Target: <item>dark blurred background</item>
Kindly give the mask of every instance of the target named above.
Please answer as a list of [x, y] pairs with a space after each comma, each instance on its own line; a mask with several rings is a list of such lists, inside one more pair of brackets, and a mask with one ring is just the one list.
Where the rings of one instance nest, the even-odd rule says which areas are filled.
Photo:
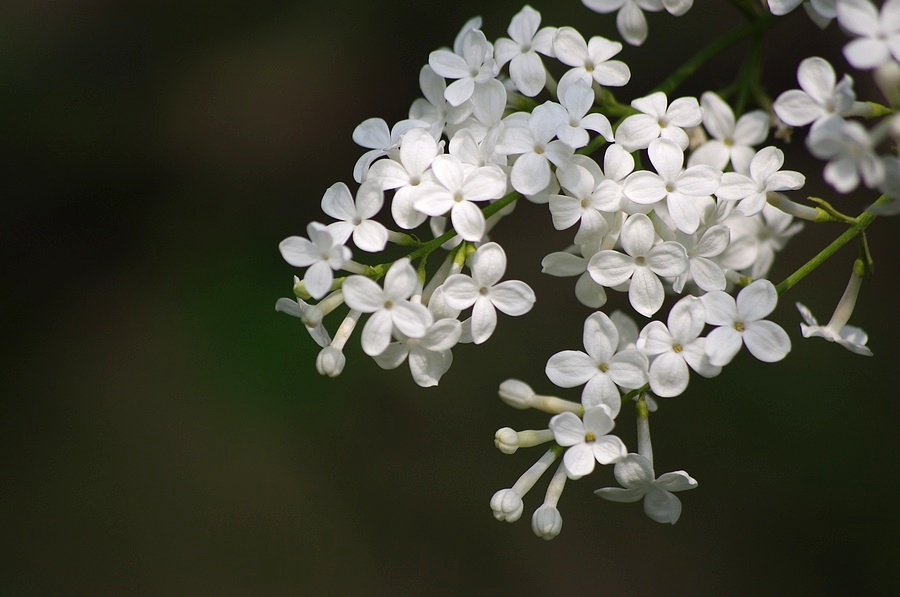
[[[565, 245], [572, 234], [553, 231], [545, 207], [525, 204], [493, 234], [510, 254], [509, 276], [526, 278], [539, 295], [534, 312], [522, 318], [503, 318], [489, 344], [456, 348], [454, 365], [437, 390], [415, 387], [407, 367], [384, 373], [350, 340], [346, 373], [335, 381], [318, 377], [313, 364], [317, 349], [297, 320], [273, 312], [276, 298], [290, 295], [292, 269], [280, 259], [276, 244], [318, 218], [322, 192], [336, 180], [346, 181], [361, 150], [349, 138], [356, 124], [375, 115], [394, 123], [419, 94], [417, 72], [433, 48], [450, 44], [465, 19], [480, 13], [489, 39], [499, 37], [521, 5], [513, 2], [408, 3], [391, 0], [160, 2], [8, 0], [0, 6], [0, 139], [4, 168], [2, 328], [6, 338], [0, 444], [2, 462], [0, 595], [524, 594], [602, 593], [620, 595], [886, 594], [898, 590], [898, 462], [897, 317], [897, 221], [876, 221], [869, 230], [878, 272], [865, 286], [852, 322], [869, 331], [875, 358], [859, 357], [825, 341], [801, 339], [794, 301], [805, 301], [824, 324], [843, 290], [856, 249], [849, 246], [785, 297], [774, 316], [790, 333], [795, 350], [782, 364], [762, 365], [744, 353], [715, 380], [694, 379], [687, 394], [665, 402], [651, 421], [658, 472], [685, 468], [701, 487], [682, 496], [684, 515], [674, 528], [653, 523], [636, 506], [604, 502], [590, 492], [613, 483], [610, 469], [568, 486], [561, 501], [564, 533], [549, 544], [532, 535], [529, 514], [540, 504], [547, 480], [528, 494], [524, 518], [514, 525], [493, 521], [488, 503], [493, 491], [510, 485], [541, 453], [537, 449], [503, 457], [491, 444], [497, 427], [542, 428], [547, 417], [504, 407], [495, 394], [499, 382], [514, 375], [552, 393], [542, 371], [550, 354], [579, 346], [585, 310], [571, 298], [572, 281], [538, 276], [540, 257]], [[643, 94], [707, 41], [741, 20], [726, 2], [701, 2], [685, 17], [651, 14], [648, 44], [621, 52], [635, 78], [618, 96], [626, 101]], [[780, 24], [766, 49], [771, 93], [795, 86], [795, 65], [807, 54], [824, 55], [845, 71], [835, 25], [823, 37], [799, 10]], [[616, 37], [613, 17], [596, 15], [573, 1], [538, 4], [547, 25], [577, 25], [584, 33]], [[781, 280], [839, 233], [835, 226], [810, 226], [777, 264], [771, 278]], [[741, 44], [683, 87], [684, 95], [727, 87], [746, 50]], [[809, 194], [829, 193], [815, 178], [822, 163], [804, 164], [799, 132], [786, 165], [810, 173]], [[873, 198], [861, 193], [837, 201], [853, 214]], [[625, 414], [617, 431], [633, 446], [633, 418]]]

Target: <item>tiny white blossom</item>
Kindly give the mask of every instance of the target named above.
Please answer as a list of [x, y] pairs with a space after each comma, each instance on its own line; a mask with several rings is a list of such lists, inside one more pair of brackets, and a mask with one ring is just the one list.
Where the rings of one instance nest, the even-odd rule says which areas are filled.
[[688, 134], [683, 129], [698, 126], [702, 121], [702, 112], [696, 97], [681, 97], [669, 104], [665, 93], [657, 92], [648, 96], [632, 100], [631, 106], [642, 113], [629, 116], [618, 127], [615, 134], [616, 142], [630, 152], [649, 147], [651, 141], [660, 137], [676, 142], [682, 150], [687, 149], [689, 142]]
[[501, 38], [496, 41], [494, 52], [495, 58], [500, 68], [508, 62], [510, 78], [520, 92], [529, 97], [534, 97], [544, 88], [546, 81], [546, 71], [538, 53], [548, 56], [553, 56], [552, 40], [557, 28], [547, 27], [539, 29], [541, 17], [539, 12], [527, 5], [513, 17], [507, 32], [511, 38]]
[[778, 117], [790, 126], [802, 126], [819, 121], [832, 114], [847, 115], [854, 108], [855, 96], [852, 79], [846, 74], [838, 83], [833, 68], [826, 60], [818, 57], [810, 57], [802, 61], [798, 67], [797, 78], [802, 90], [792, 89], [784, 92], [774, 101], [773, 108]]
[[355, 201], [345, 183], [338, 182], [327, 189], [322, 199], [322, 208], [325, 213], [339, 221], [328, 225], [326, 229], [331, 233], [336, 242], [343, 244], [352, 235], [354, 245], [367, 252], [377, 252], [383, 250], [386, 245], [388, 236], [386, 228], [380, 223], [371, 219], [380, 211], [384, 201], [383, 192], [380, 185], [370, 182], [363, 183], [358, 190]]
[[809, 150], [816, 158], [829, 160], [824, 170], [824, 179], [841, 193], [847, 193], [857, 188], [861, 178], [867, 187], [874, 188], [881, 184], [885, 176], [884, 163], [875, 152], [872, 139], [866, 129], [859, 122], [843, 120], [839, 115], [832, 115], [812, 129], [806, 141]]
[[335, 239], [325, 226], [319, 223], [313, 222], [307, 226], [307, 232], [309, 239], [297, 236], [288, 237], [279, 244], [279, 249], [285, 261], [296, 267], [308, 267], [303, 278], [307, 291], [313, 298], [320, 299], [328, 293], [333, 279], [333, 271], [338, 270], [352, 257], [349, 249]]
[[617, 416], [621, 407], [621, 399], [618, 385], [629, 390], [639, 388], [646, 382], [647, 357], [637, 349], [618, 350], [619, 345], [618, 330], [607, 315], [596, 311], [585, 320], [583, 331], [583, 343], [585, 351], [566, 350], [555, 354], [549, 359], [545, 371], [551, 382], [560, 387], [576, 387], [584, 384], [581, 401], [585, 408], [605, 406], [613, 419]]
[[688, 165], [707, 164], [719, 170], [724, 170], [729, 161], [736, 172], [746, 172], [750, 162], [755, 154], [754, 146], [763, 142], [768, 135], [769, 123], [769, 116], [759, 109], [742, 115], [736, 122], [732, 108], [713, 92], [705, 92], [701, 97], [701, 106], [703, 110], [703, 125], [713, 138], [694, 150], [688, 161]]
[[433, 318], [430, 312], [421, 304], [412, 303], [409, 299], [415, 290], [418, 283], [415, 271], [406, 257], [394, 262], [386, 274], [383, 289], [371, 279], [360, 275], [351, 276], [344, 280], [342, 287], [345, 302], [351, 309], [371, 314], [363, 329], [361, 339], [362, 348], [367, 355], [374, 356], [381, 354], [388, 348], [394, 328], [406, 336], [412, 338], [422, 338], [433, 323]]
[[867, 334], [860, 328], [848, 325], [847, 322], [852, 314], [858, 295], [862, 279], [854, 270], [842, 296], [828, 324], [824, 326], [819, 325], [817, 321], [808, 308], [799, 302], [796, 305], [806, 323], [801, 323], [801, 330], [804, 338], [819, 337], [834, 342], [855, 353], [867, 356], [872, 356], [872, 351], [866, 345], [868, 338]]
[[512, 316], [522, 315], [530, 311], [535, 301], [534, 293], [528, 285], [518, 280], [499, 282], [505, 273], [506, 265], [506, 256], [499, 244], [491, 242], [479, 247], [471, 259], [471, 276], [463, 274], [456, 274], [449, 276], [442, 286], [444, 301], [451, 308], [461, 310], [472, 307], [471, 330], [472, 338], [477, 345], [488, 339], [495, 329], [497, 322], [496, 310]]
[[560, 27], [553, 38], [553, 49], [558, 60], [572, 68], [561, 78], [560, 85], [574, 78], [583, 80], [589, 84], [593, 81], [602, 86], [620, 87], [627, 84], [631, 76], [628, 66], [623, 62], [610, 59], [622, 50], [622, 44], [599, 36], [594, 36], [587, 43], [578, 31], [570, 27]]
[[561, 413], [551, 418], [549, 425], [555, 440], [559, 445], [567, 448], [563, 456], [563, 462], [569, 478], [578, 479], [593, 472], [596, 462], [607, 464], [617, 462], [627, 455], [627, 449], [619, 437], [609, 434], [615, 424], [605, 406], [586, 408], [583, 419], [570, 412]]
[[649, 218], [642, 214], [634, 214], [628, 218], [622, 228], [620, 238], [625, 254], [610, 250], [603, 250], [594, 255], [589, 262], [588, 270], [595, 281], [607, 287], [614, 287], [631, 280], [628, 291], [630, 304], [638, 312], [648, 317], [660, 309], [664, 300], [664, 288], [658, 276], [675, 277], [683, 273], [689, 266], [686, 251], [678, 242], [667, 241], [654, 245], [657, 236]]
[[773, 311], [777, 304], [777, 295], [774, 285], [768, 280], [760, 279], [751, 283], [739, 292], [736, 300], [721, 290], [708, 293], [701, 298], [706, 308], [706, 322], [717, 327], [706, 336], [705, 350], [711, 364], [718, 366], [724, 366], [731, 362], [744, 343], [753, 356], [764, 362], [774, 362], [782, 360], [791, 349], [790, 339], [781, 327], [770, 321], [762, 319]]
[[518, 120], [508, 121], [510, 126], [505, 127], [501, 141], [496, 150], [507, 155], [518, 155], [510, 173], [510, 182], [515, 190], [526, 195], [533, 195], [545, 189], [551, 182], [551, 162], [558, 167], [564, 166], [575, 152], [573, 148], [558, 140], [553, 140], [559, 127], [566, 121], [567, 113], [563, 107], [553, 102], [548, 102], [535, 108], [529, 116]]
[[617, 10], [616, 21], [618, 30], [623, 39], [630, 44], [637, 46], [642, 45], [646, 40], [648, 33], [648, 25], [642, 10], [650, 12], [658, 12], [664, 9], [662, 0], [582, 0], [583, 4], [588, 8], [603, 15]]
[[595, 494], [610, 501], [621, 502], [635, 502], [643, 498], [644, 512], [656, 522], [674, 524], [679, 519], [682, 509], [680, 500], [671, 493], [696, 488], [699, 484], [684, 471], [667, 472], [656, 479], [652, 464], [648, 459], [638, 454], [631, 453], [615, 465], [614, 472], [616, 479], [624, 488], [603, 488], [596, 490]]
[[591, 86], [583, 80], [578, 79], [559, 86], [558, 91], [560, 102], [567, 112], [567, 119], [558, 126], [556, 133], [558, 138], [567, 145], [576, 149], [587, 145], [590, 139], [587, 130], [598, 132], [606, 141], [613, 141], [613, 135], [611, 125], [607, 117], [599, 113], [588, 113], [595, 103], [595, 95]]
[[739, 201], [736, 210], [747, 217], [761, 212], [767, 201], [767, 193], [773, 192], [799, 189], [805, 184], [805, 177], [797, 171], [780, 170], [784, 160], [784, 152], [773, 146], [769, 146], [756, 153], [749, 165], [749, 176], [735, 171], [722, 174], [721, 184], [716, 193], [716, 197], [729, 201]]
[[397, 123], [389, 130], [385, 121], [380, 118], [371, 118], [364, 121], [354, 129], [352, 136], [355, 143], [370, 150], [362, 155], [355, 165], [353, 174], [355, 182], [362, 182], [371, 163], [378, 158], [387, 155], [389, 151], [396, 148], [402, 136], [411, 129], [430, 126], [427, 122], [413, 119], [403, 120]]
[[886, 0], [879, 11], [876, 6], [867, 0], [840, 0], [837, 4], [837, 18], [842, 28], [859, 37], [845, 46], [843, 52], [848, 62], [856, 68], [864, 70], [876, 68], [892, 59], [900, 63], [900, 0]]
[[466, 32], [462, 38], [462, 46], [459, 53], [450, 52], [446, 50], [436, 50], [429, 55], [429, 65], [435, 73], [448, 79], [456, 79], [446, 89], [444, 95], [450, 105], [456, 107], [472, 97], [478, 85], [484, 85], [494, 78], [499, 71], [493, 56], [493, 48], [480, 30], [473, 29]]

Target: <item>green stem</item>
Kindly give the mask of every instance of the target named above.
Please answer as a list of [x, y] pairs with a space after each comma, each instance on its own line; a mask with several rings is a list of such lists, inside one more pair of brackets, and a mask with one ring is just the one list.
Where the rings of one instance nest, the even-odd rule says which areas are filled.
[[[776, 291], [780, 295], [787, 291], [823, 263], [849, 241], [863, 233], [877, 216], [870, 212], [863, 212], [852, 226], [819, 253], [782, 282], [776, 286]], [[885, 203], [889, 200], [887, 195], [882, 195], [872, 206]]]

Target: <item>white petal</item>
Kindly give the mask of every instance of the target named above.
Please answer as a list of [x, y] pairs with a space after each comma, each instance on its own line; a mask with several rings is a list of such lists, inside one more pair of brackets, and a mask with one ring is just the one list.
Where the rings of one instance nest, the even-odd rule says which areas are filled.
[[555, 441], [560, 445], [565, 447], [583, 443], [585, 438], [585, 429], [581, 419], [573, 413], [569, 412], [565, 412], [552, 417], [549, 423], [549, 429], [553, 432]]
[[361, 337], [361, 343], [363, 350], [367, 355], [372, 356], [378, 355], [385, 351], [390, 343], [393, 326], [391, 315], [385, 309], [380, 309], [373, 314], [366, 323], [363, 329]]
[[563, 461], [569, 478], [576, 479], [587, 475], [594, 471], [596, 460], [593, 451], [588, 445], [581, 443], [569, 448], [564, 454]]
[[645, 457], [632, 452], [615, 465], [614, 474], [617, 481], [624, 487], [630, 489], [636, 489], [644, 487], [654, 482], [654, 473], [652, 465]]
[[489, 295], [491, 301], [496, 308], [507, 315], [516, 316], [522, 315], [530, 311], [536, 299], [533, 291], [526, 283], [516, 280], [510, 280], [501, 283], [491, 288]]
[[426, 333], [433, 322], [433, 318], [430, 312], [423, 305], [403, 300], [395, 302], [390, 310], [390, 313], [394, 324], [401, 333], [411, 338], [421, 338]]
[[660, 354], [649, 367], [649, 381], [652, 392], [661, 397], [673, 397], [682, 394], [688, 385], [689, 377], [689, 371], [684, 359], [673, 351]]
[[664, 289], [658, 277], [646, 267], [636, 267], [628, 291], [629, 301], [636, 311], [647, 317], [649, 317], [659, 310], [664, 300]]
[[743, 340], [751, 354], [758, 359], [765, 362], [776, 362], [781, 360], [790, 352], [791, 346], [790, 340], [786, 332], [778, 325], [770, 321], [763, 320], [750, 323], [745, 325]]
[[555, 354], [549, 359], [545, 369], [546, 375], [554, 385], [565, 388], [579, 386], [584, 384], [598, 373], [595, 360], [581, 351], [566, 350]]
[[644, 500], [644, 511], [650, 518], [657, 522], [664, 523], [675, 524], [679, 518], [681, 513], [682, 507], [680, 500], [672, 494], [666, 491], [653, 487], [646, 494]]
[[496, 311], [487, 296], [479, 296], [474, 305], [471, 320], [471, 333], [475, 344], [480, 344], [486, 341], [492, 334], [496, 327], [497, 319]]
[[761, 279], [753, 282], [739, 292], [736, 300], [737, 312], [742, 322], [750, 322], [762, 319], [771, 313], [777, 305], [777, 293], [773, 284], [769, 280]]
[[611, 250], [605, 250], [593, 255], [588, 265], [587, 270], [595, 281], [604, 286], [613, 287], [623, 283], [631, 277], [635, 269], [633, 258]]
[[464, 240], [473, 241], [479, 241], [484, 234], [485, 228], [485, 219], [480, 209], [474, 204], [468, 201], [461, 201], [454, 203], [451, 212], [451, 221], [454, 229]]
[[364, 220], [353, 232], [353, 241], [356, 246], [361, 249], [368, 252], [378, 252], [383, 250], [386, 245], [388, 238], [387, 230], [383, 225], [378, 222], [371, 220]]
[[709, 358], [711, 364], [718, 366], [724, 366], [731, 362], [734, 357], [739, 351], [743, 343], [741, 334], [732, 325], [724, 325], [713, 330], [707, 335], [705, 345], [705, 351]]

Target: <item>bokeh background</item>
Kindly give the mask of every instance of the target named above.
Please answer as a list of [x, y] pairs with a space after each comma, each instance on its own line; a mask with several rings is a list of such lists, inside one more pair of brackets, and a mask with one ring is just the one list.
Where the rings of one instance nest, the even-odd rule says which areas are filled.
[[[855, 253], [850, 246], [785, 297], [774, 316], [790, 333], [796, 349], [784, 362], [766, 367], [744, 354], [715, 380], [694, 379], [687, 394], [665, 403], [651, 421], [658, 471], [686, 468], [701, 487], [682, 496], [685, 513], [674, 528], [651, 522], [638, 506], [603, 502], [591, 490], [614, 483], [609, 470], [568, 486], [561, 502], [564, 533], [551, 543], [534, 538], [528, 521], [546, 486], [541, 482], [526, 500], [526, 515], [514, 526], [493, 521], [488, 503], [493, 491], [510, 485], [541, 453], [532, 449], [504, 457], [491, 446], [497, 427], [543, 428], [546, 416], [506, 408], [496, 397], [497, 384], [513, 375], [551, 392], [542, 370], [551, 353], [579, 346], [584, 310], [571, 297], [571, 282], [538, 275], [541, 256], [566, 244], [571, 234], [553, 231], [544, 206], [523, 205], [494, 232], [510, 256], [509, 276], [527, 279], [539, 300], [530, 316], [503, 319], [488, 345], [458, 347], [454, 365], [438, 389], [420, 390], [406, 368], [384, 373], [351, 340], [345, 375], [330, 381], [315, 374], [316, 347], [297, 320], [273, 312], [276, 298], [290, 295], [292, 270], [279, 257], [277, 243], [318, 218], [321, 193], [336, 180], [348, 181], [359, 150], [349, 136], [364, 118], [402, 119], [418, 91], [417, 74], [429, 51], [450, 43], [465, 19], [480, 13], [489, 37], [500, 36], [521, 5], [507, 0], [410, 3], [393, 0], [158, 2], [7, 0], [0, 7], [0, 85], [5, 216], [2, 220], [4, 370], [0, 444], [2, 466], [0, 592], [5, 595], [523, 594], [702, 595], [884, 595], [898, 590], [898, 408], [897, 221], [876, 221], [870, 229], [877, 274], [865, 284], [853, 322], [870, 332], [875, 358], [861, 358], [820, 340], [801, 340], [794, 301], [801, 300], [825, 321], [841, 294]], [[634, 82], [619, 94], [625, 101], [644, 93], [684, 59], [741, 18], [726, 2], [701, 2], [684, 18], [650, 14], [651, 41], [620, 54], [632, 67]], [[825, 55], [845, 70], [836, 26], [822, 36], [799, 11], [780, 24], [766, 48], [771, 93], [794, 86], [795, 65], [807, 54]], [[614, 19], [589, 12], [573, 0], [539, 4], [546, 25], [574, 24], [586, 33], [615, 37]], [[780, 280], [837, 235], [836, 227], [816, 226], [794, 240], [771, 276]], [[727, 86], [747, 49], [739, 45], [683, 87], [684, 95]], [[802, 132], [789, 150], [788, 166], [810, 172], [809, 194], [829, 193], [814, 177], [822, 163], [803, 164]], [[852, 213], [872, 199], [862, 193], [837, 200]], [[633, 446], [632, 418], [625, 415], [618, 431]], [[869, 76], [858, 75], [862, 97]]]

